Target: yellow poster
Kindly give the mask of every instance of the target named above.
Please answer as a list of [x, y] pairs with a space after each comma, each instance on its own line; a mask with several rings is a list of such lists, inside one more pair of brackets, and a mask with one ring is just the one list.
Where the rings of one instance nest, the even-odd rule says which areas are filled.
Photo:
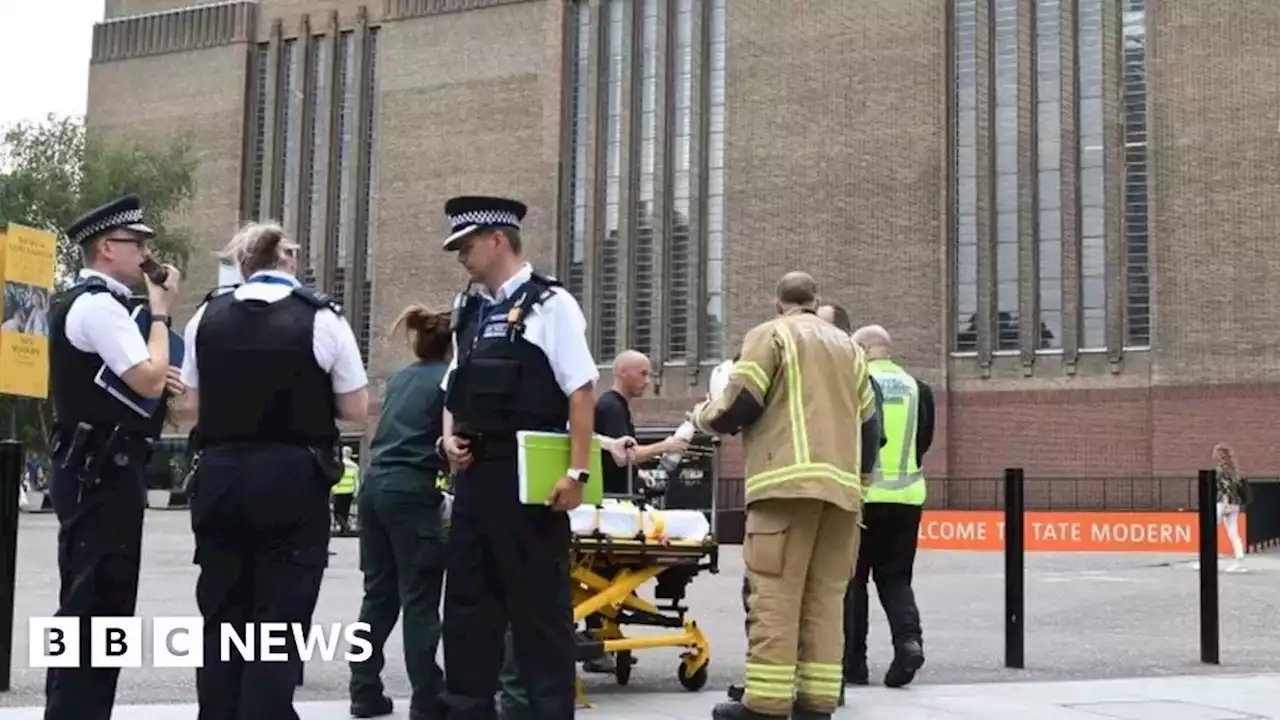
[[39, 398], [48, 397], [48, 315], [53, 286], [56, 250], [56, 238], [53, 234], [10, 223], [0, 234], [0, 275], [3, 279], [2, 320], [0, 324], [0, 393]]

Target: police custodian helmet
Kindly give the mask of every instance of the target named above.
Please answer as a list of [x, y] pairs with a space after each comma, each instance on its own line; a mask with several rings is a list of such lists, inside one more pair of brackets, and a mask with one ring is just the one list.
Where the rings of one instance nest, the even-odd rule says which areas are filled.
[[123, 228], [147, 237], [154, 237], [155, 231], [144, 222], [144, 212], [141, 200], [137, 195], [129, 194], [85, 213], [68, 226], [64, 232], [71, 241], [77, 244], [84, 244], [110, 231]]
[[443, 248], [446, 252], [458, 250], [462, 242], [473, 233], [483, 229], [508, 227], [518, 230], [527, 210], [527, 206], [518, 201], [504, 198], [476, 196], [463, 196], [450, 199], [445, 206], [445, 213], [449, 219], [452, 233], [444, 240]]

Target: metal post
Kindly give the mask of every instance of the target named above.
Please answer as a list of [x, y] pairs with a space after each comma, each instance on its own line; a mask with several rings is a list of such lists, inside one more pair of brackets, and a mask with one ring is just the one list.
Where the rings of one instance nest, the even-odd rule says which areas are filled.
[[1004, 477], [1005, 519], [1005, 664], [1007, 668], [1023, 669], [1025, 665], [1025, 552], [1023, 483], [1024, 475], [1022, 468], [1005, 469]]
[[1217, 525], [1216, 505], [1217, 497], [1217, 479], [1215, 470], [1200, 470], [1199, 475], [1199, 500], [1198, 505], [1200, 572], [1199, 592], [1200, 596], [1200, 629], [1201, 663], [1220, 665]]
[[0, 691], [9, 691], [11, 687], [11, 665], [12, 661], [17, 547], [19, 512], [18, 506], [23, 464], [23, 444], [16, 440], [2, 440], [0, 444]]

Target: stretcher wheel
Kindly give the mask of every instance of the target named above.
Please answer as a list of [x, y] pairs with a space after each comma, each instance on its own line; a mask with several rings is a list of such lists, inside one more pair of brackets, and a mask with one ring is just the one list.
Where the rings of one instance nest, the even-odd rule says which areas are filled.
[[617, 684], [621, 686], [626, 686], [629, 682], [631, 671], [635, 661], [631, 651], [627, 650], [617, 652], [615, 659], [615, 676]]
[[695, 692], [701, 690], [707, 682], [708, 678], [708, 667], [709, 663], [705, 663], [697, 670], [691, 674], [688, 673], [685, 662], [681, 662], [677, 669], [677, 677], [683, 687], [687, 690]]

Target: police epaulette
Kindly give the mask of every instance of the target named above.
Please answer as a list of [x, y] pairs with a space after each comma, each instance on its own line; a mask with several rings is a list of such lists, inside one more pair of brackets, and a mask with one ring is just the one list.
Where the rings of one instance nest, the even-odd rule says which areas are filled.
[[531, 278], [549, 287], [562, 287], [563, 283], [553, 276], [549, 274], [536, 269], [534, 269], [531, 274]]
[[202, 300], [202, 304], [206, 304], [216, 297], [233, 291], [241, 285], [235, 284], [233, 285], [219, 286], [210, 291]]
[[341, 314], [341, 306], [332, 300], [327, 294], [305, 287], [293, 287], [292, 294], [304, 300], [313, 306], [318, 309], [327, 308], [331, 310], [336, 314]]

